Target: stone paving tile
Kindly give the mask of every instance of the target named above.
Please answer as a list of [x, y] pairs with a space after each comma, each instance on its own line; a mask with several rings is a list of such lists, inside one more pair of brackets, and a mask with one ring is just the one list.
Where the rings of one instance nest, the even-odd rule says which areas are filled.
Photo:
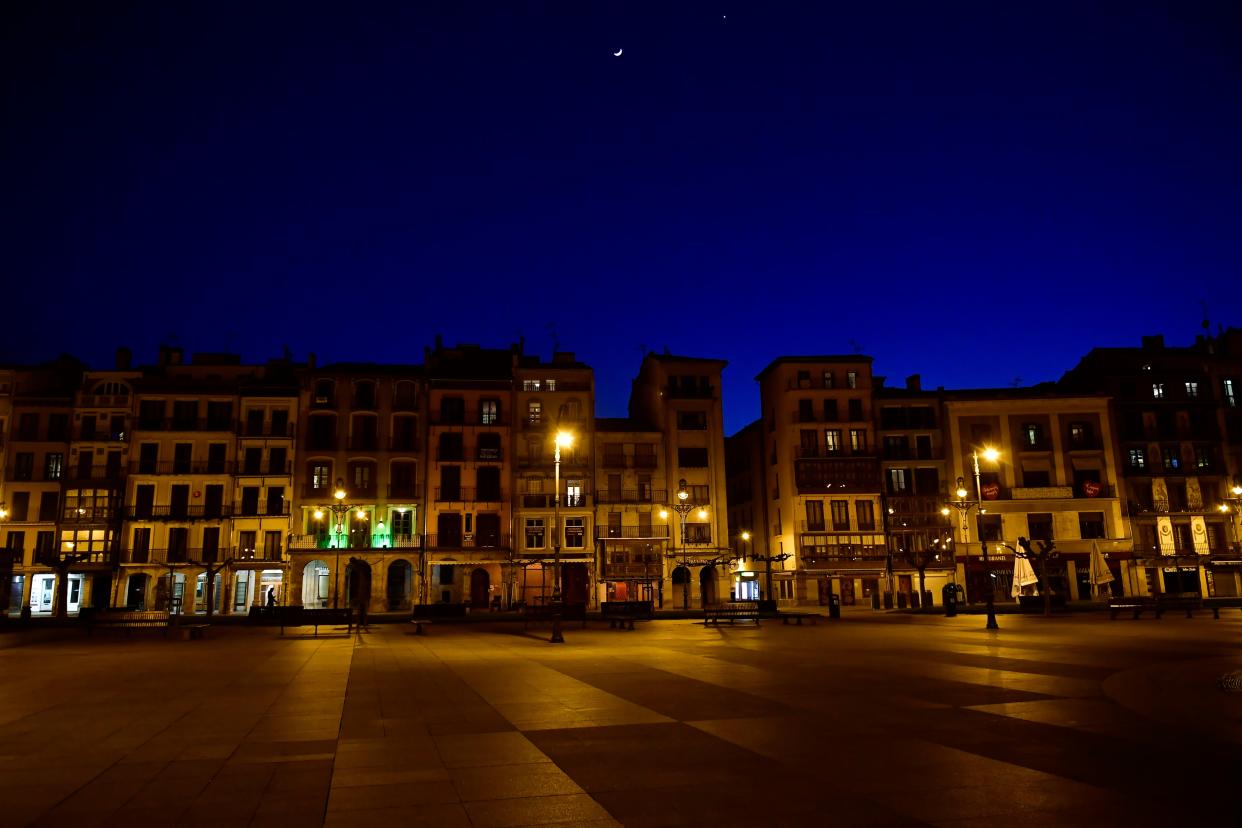
[[[379, 626], [358, 637], [282, 639], [272, 630], [223, 629], [200, 649], [154, 639], [77, 641], [1, 650], [0, 723], [0, 787], [5, 825], [458, 825], [480, 824], [771, 825], [1071, 825], [1199, 821], [1223, 813], [1242, 768], [1242, 702], [1215, 689], [1216, 676], [1242, 666], [1242, 618], [1211, 623], [1111, 624], [1105, 619], [1003, 618], [1001, 633], [984, 633], [977, 615], [949, 619], [850, 612], [844, 620], [806, 628], [772, 626], [715, 630], [686, 622], [655, 622], [630, 633], [570, 627], [565, 646], [550, 647], [544, 634], [512, 635], [490, 625], [438, 626], [431, 637]], [[1188, 800], [1173, 786], [1152, 786], [1152, 756], [1192, 755], [1196, 795]]]
[[616, 822], [609, 822], [611, 818], [606, 810], [592, 798], [583, 794], [564, 795], [465, 802], [465, 809], [474, 828], [513, 828], [519, 826], [570, 823], [577, 825], [587, 821], [602, 821], [606, 824], [621, 825]]

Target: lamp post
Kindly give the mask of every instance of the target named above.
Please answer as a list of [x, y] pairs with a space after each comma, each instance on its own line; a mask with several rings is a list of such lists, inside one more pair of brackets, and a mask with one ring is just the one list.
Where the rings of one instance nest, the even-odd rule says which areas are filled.
[[[773, 594], [773, 573], [772, 564], [775, 562], [783, 562], [791, 557], [790, 553], [785, 553], [761, 555], [752, 554], [748, 555], [752, 560], [765, 563], [765, 599], [771, 601], [775, 601]], [[742, 539], [749, 543], [751, 536], [747, 530], [742, 533]]]
[[[1230, 495], [1223, 498], [1225, 502], [1219, 505], [1219, 511], [1228, 515], [1235, 548], [1239, 543], [1239, 536], [1238, 525], [1236, 516], [1242, 503], [1242, 485], [1235, 481], [1229, 490]], [[4, 506], [0, 504], [0, 510]]]
[[[322, 521], [327, 513], [333, 515], [337, 538], [334, 570], [333, 609], [339, 609], [340, 566], [340, 554], [341, 546], [347, 536], [344, 531], [343, 525], [344, 518], [355, 508], [345, 502], [347, 496], [343, 479], [338, 478], [333, 494], [333, 501], [328, 504], [318, 506], [312, 514], [313, 520]], [[365, 512], [359, 508], [358, 514], [360, 518], [365, 518]]]
[[[971, 509], [977, 509], [976, 520], [976, 528], [979, 536], [985, 573], [985, 587], [984, 591], [987, 613], [986, 629], [998, 629], [995, 613], [993, 584], [987, 545], [982, 526], [982, 506], [981, 477], [978, 449], [972, 449], [971, 455], [976, 497], [973, 501], [968, 499], [969, 493], [965, 487], [963, 477], [958, 477], [956, 492], [957, 500], [948, 502], [961, 513], [963, 539], [968, 540], [968, 523], [967, 518]], [[999, 453], [995, 448], [984, 448], [983, 455], [985, 459], [994, 462], [999, 458]]]
[[572, 446], [574, 435], [565, 431], [557, 431], [554, 440], [554, 508], [553, 531], [554, 569], [554, 584], [552, 596], [553, 609], [551, 643], [563, 643], [561, 624], [562, 598], [561, 591], [561, 582], [562, 578], [560, 557], [561, 551], [560, 511], [561, 495], [560, 479], [561, 449]]
[[[704, 520], [707, 516], [706, 509], [691, 503], [686, 480], [681, 478], [671, 509], [680, 517], [681, 564], [687, 569], [687, 575], [683, 587], [683, 609], [689, 610], [689, 574], [686, 524], [688, 515], [693, 511], [697, 510], [700, 518]], [[666, 556], [675, 561], [679, 560], [677, 547], [675, 541], [673, 552]], [[668, 514], [667, 510], [661, 510], [660, 515], [661, 519], [667, 519]]]
[[[3, 580], [0, 584], [0, 589], [4, 591], [0, 596], [0, 613], [7, 614], [8, 608], [9, 596], [15, 563], [15, 552], [6, 546], [0, 552], [3, 556], [4, 563], [3, 572]], [[0, 523], [7, 521], [9, 513], [5, 502], [0, 500]]]

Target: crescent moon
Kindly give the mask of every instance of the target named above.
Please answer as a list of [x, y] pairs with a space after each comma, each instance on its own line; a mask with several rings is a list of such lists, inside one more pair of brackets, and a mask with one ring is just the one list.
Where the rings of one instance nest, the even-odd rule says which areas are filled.
[[617, 52], [613, 53], [617, 57], [621, 56], [623, 52], [623, 48], [619, 48]]

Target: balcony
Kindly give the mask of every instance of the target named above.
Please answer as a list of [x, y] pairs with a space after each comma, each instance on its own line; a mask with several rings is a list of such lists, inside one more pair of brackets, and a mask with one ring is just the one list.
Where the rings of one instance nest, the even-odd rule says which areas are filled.
[[800, 520], [797, 524], [798, 532], [803, 533], [854, 532], [876, 532], [874, 523], [868, 528], [864, 528], [860, 526], [853, 526], [849, 523], [839, 524], [833, 524], [827, 521], [821, 522], [817, 521], [811, 522], [804, 520]]
[[167, 431], [174, 432], [197, 431], [220, 432], [234, 432], [237, 426], [236, 422], [231, 418], [144, 418], [140, 417], [135, 427], [136, 431]]
[[127, 564], [141, 564], [145, 563], [166, 564], [215, 563], [235, 556], [235, 551], [225, 548], [206, 549], [195, 547], [180, 547], [178, 548], [153, 548], [134, 550], [125, 550], [121, 552], [121, 562]]
[[605, 454], [601, 461], [602, 468], [612, 468], [623, 469], [628, 467], [627, 459], [625, 455], [617, 454]]
[[375, 435], [355, 435], [350, 438], [348, 446], [350, 451], [354, 451], [373, 452], [378, 450], [379, 440]]
[[469, 502], [496, 503], [503, 502], [506, 498], [502, 491], [495, 489], [482, 489], [477, 491], [471, 487], [436, 487], [434, 491], [434, 501], [439, 502]]
[[66, 484], [81, 484], [105, 482], [110, 481], [119, 484], [125, 476], [124, 468], [120, 466], [110, 466], [73, 467], [68, 468], [64, 478]]
[[666, 539], [670, 536], [668, 524], [645, 526], [603, 526], [596, 524], [595, 529], [595, 539]]
[[666, 503], [666, 490], [644, 489], [638, 489], [602, 490], [596, 493], [596, 504], [652, 503]]
[[295, 428], [293, 423], [287, 423], [281, 426], [270, 423], [243, 423], [239, 421], [237, 425], [237, 434], [242, 437], [285, 438], [293, 438], [295, 434]]
[[481, 447], [476, 449], [476, 461], [481, 462], [502, 462], [503, 458], [503, 451], [499, 448], [483, 448]]
[[427, 548], [433, 550], [510, 549], [510, 536], [502, 533], [496, 534], [473, 534], [469, 533], [455, 534], [427, 534]]
[[443, 448], [438, 448], [436, 454], [436, 460], [439, 462], [464, 462], [465, 456], [465, 452], [464, 447], [445, 447]]
[[79, 428], [74, 438], [74, 442], [90, 442], [94, 443], [109, 442], [128, 442], [128, 431], [114, 431], [106, 429], [100, 430], [87, 430]]
[[[393, 534], [381, 532], [375, 532], [364, 538], [355, 538], [355, 542], [341, 549], [383, 549], [387, 548], [408, 549], [418, 549], [422, 547], [422, 539], [420, 535]], [[334, 549], [333, 543], [334, 535], [327, 533], [321, 534], [301, 534], [293, 535], [289, 545], [289, 550], [311, 550]]]
[[518, 458], [518, 468], [541, 468], [551, 466], [553, 462], [552, 457], [545, 457], [541, 456], [522, 456]]
[[292, 461], [281, 464], [274, 465], [270, 463], [266, 464], [250, 464], [244, 463], [239, 466], [236, 471], [237, 476], [289, 476], [292, 472]]
[[389, 441], [388, 447], [390, 451], [399, 452], [417, 452], [419, 449], [419, 444], [417, 438], [410, 436], [394, 436]]
[[131, 401], [130, 395], [104, 395], [78, 394], [77, 408], [118, 408], [129, 409]]
[[233, 517], [237, 518], [254, 517], [269, 517], [288, 516], [290, 512], [290, 505], [287, 501], [280, 504], [261, 503], [253, 506], [239, 506], [234, 511]]
[[114, 506], [96, 506], [90, 507], [66, 508], [61, 519], [62, 523], [88, 524], [111, 523], [120, 516], [121, 510]]
[[130, 463], [129, 474], [152, 475], [231, 475], [235, 464], [225, 461], [206, 461], [184, 462], [173, 461], [155, 462], [140, 462]]
[[387, 494], [389, 499], [398, 499], [413, 500], [421, 497], [421, 490], [419, 484], [412, 482], [398, 482], [388, 484]]
[[233, 511], [232, 506], [226, 505], [211, 506], [201, 505], [186, 505], [182, 506], [166, 505], [153, 505], [149, 506], [131, 505], [124, 510], [126, 518], [136, 520], [170, 520], [177, 521], [214, 520], [232, 517]]
[[551, 423], [541, 418], [533, 420], [529, 418], [524, 418], [520, 424], [520, 428], [525, 431], [534, 431], [547, 429]]
[[841, 457], [810, 459], [800, 459], [795, 466], [795, 483], [799, 494], [810, 494], [873, 493], [881, 491], [881, 484], [879, 464], [877, 458], [855, 455], [848, 457]]
[[637, 469], [655, 469], [658, 464], [658, 459], [656, 454], [635, 454], [633, 466]]
[[442, 412], [434, 411], [429, 414], [429, 424], [436, 426], [454, 426], [491, 428], [496, 427], [506, 427], [510, 424], [508, 418], [501, 414], [483, 416], [476, 412], [467, 412], [461, 415], [452, 414], [446, 415]]

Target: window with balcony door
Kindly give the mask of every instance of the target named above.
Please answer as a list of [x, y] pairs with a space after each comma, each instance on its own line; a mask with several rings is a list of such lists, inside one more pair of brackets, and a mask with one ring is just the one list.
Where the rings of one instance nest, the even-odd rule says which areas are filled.
[[835, 387], [833, 371], [826, 370], [822, 372], [823, 389], [831, 389]]
[[867, 431], [860, 429], [851, 429], [850, 432], [851, 453], [865, 453], [867, 450]]
[[526, 518], [525, 523], [525, 549], [540, 550], [545, 547], [545, 523], [544, 518]]
[[833, 527], [833, 531], [847, 531], [850, 529], [849, 506], [849, 502], [845, 500], [833, 500], [831, 503], [831, 511]]
[[862, 531], [873, 531], [876, 527], [874, 509], [874, 505], [871, 501], [865, 500], [860, 500], [855, 502], [855, 511], [857, 523], [857, 528]]
[[1165, 388], [1164, 383], [1153, 383], [1151, 387], [1153, 399], [1163, 399], [1165, 394]]
[[1187, 398], [1197, 398], [1199, 395], [1199, 384], [1195, 381], [1186, 381], [1184, 384], [1185, 394]]
[[888, 471], [888, 492], [891, 494], [901, 494], [907, 491], [909, 483], [909, 474], [907, 469], [903, 468], [890, 468]]
[[1029, 538], [1032, 540], [1043, 540], [1048, 541], [1053, 540], [1053, 516], [1049, 513], [1032, 513], [1027, 515]]
[[579, 517], [570, 517], [565, 519], [564, 532], [565, 541], [564, 546], [568, 548], [584, 548], [585, 544], [585, 518]]
[[538, 401], [529, 401], [527, 407], [527, 421], [531, 424], [538, 424], [542, 423], [542, 404]]
[[820, 500], [809, 500], [805, 502], [806, 520], [806, 530], [813, 532], [824, 531], [826, 526], [824, 516], [823, 502]]
[[858, 377], [857, 372], [853, 371], [848, 371], [846, 375], [847, 383], [847, 387], [851, 389], [856, 389]]
[[1102, 512], [1084, 512], [1079, 514], [1080, 537], [1084, 539], [1102, 539], [1106, 537], [1104, 515]]
[[480, 401], [479, 422], [484, 425], [498, 424], [499, 420], [499, 401], [495, 399], [484, 399]]

